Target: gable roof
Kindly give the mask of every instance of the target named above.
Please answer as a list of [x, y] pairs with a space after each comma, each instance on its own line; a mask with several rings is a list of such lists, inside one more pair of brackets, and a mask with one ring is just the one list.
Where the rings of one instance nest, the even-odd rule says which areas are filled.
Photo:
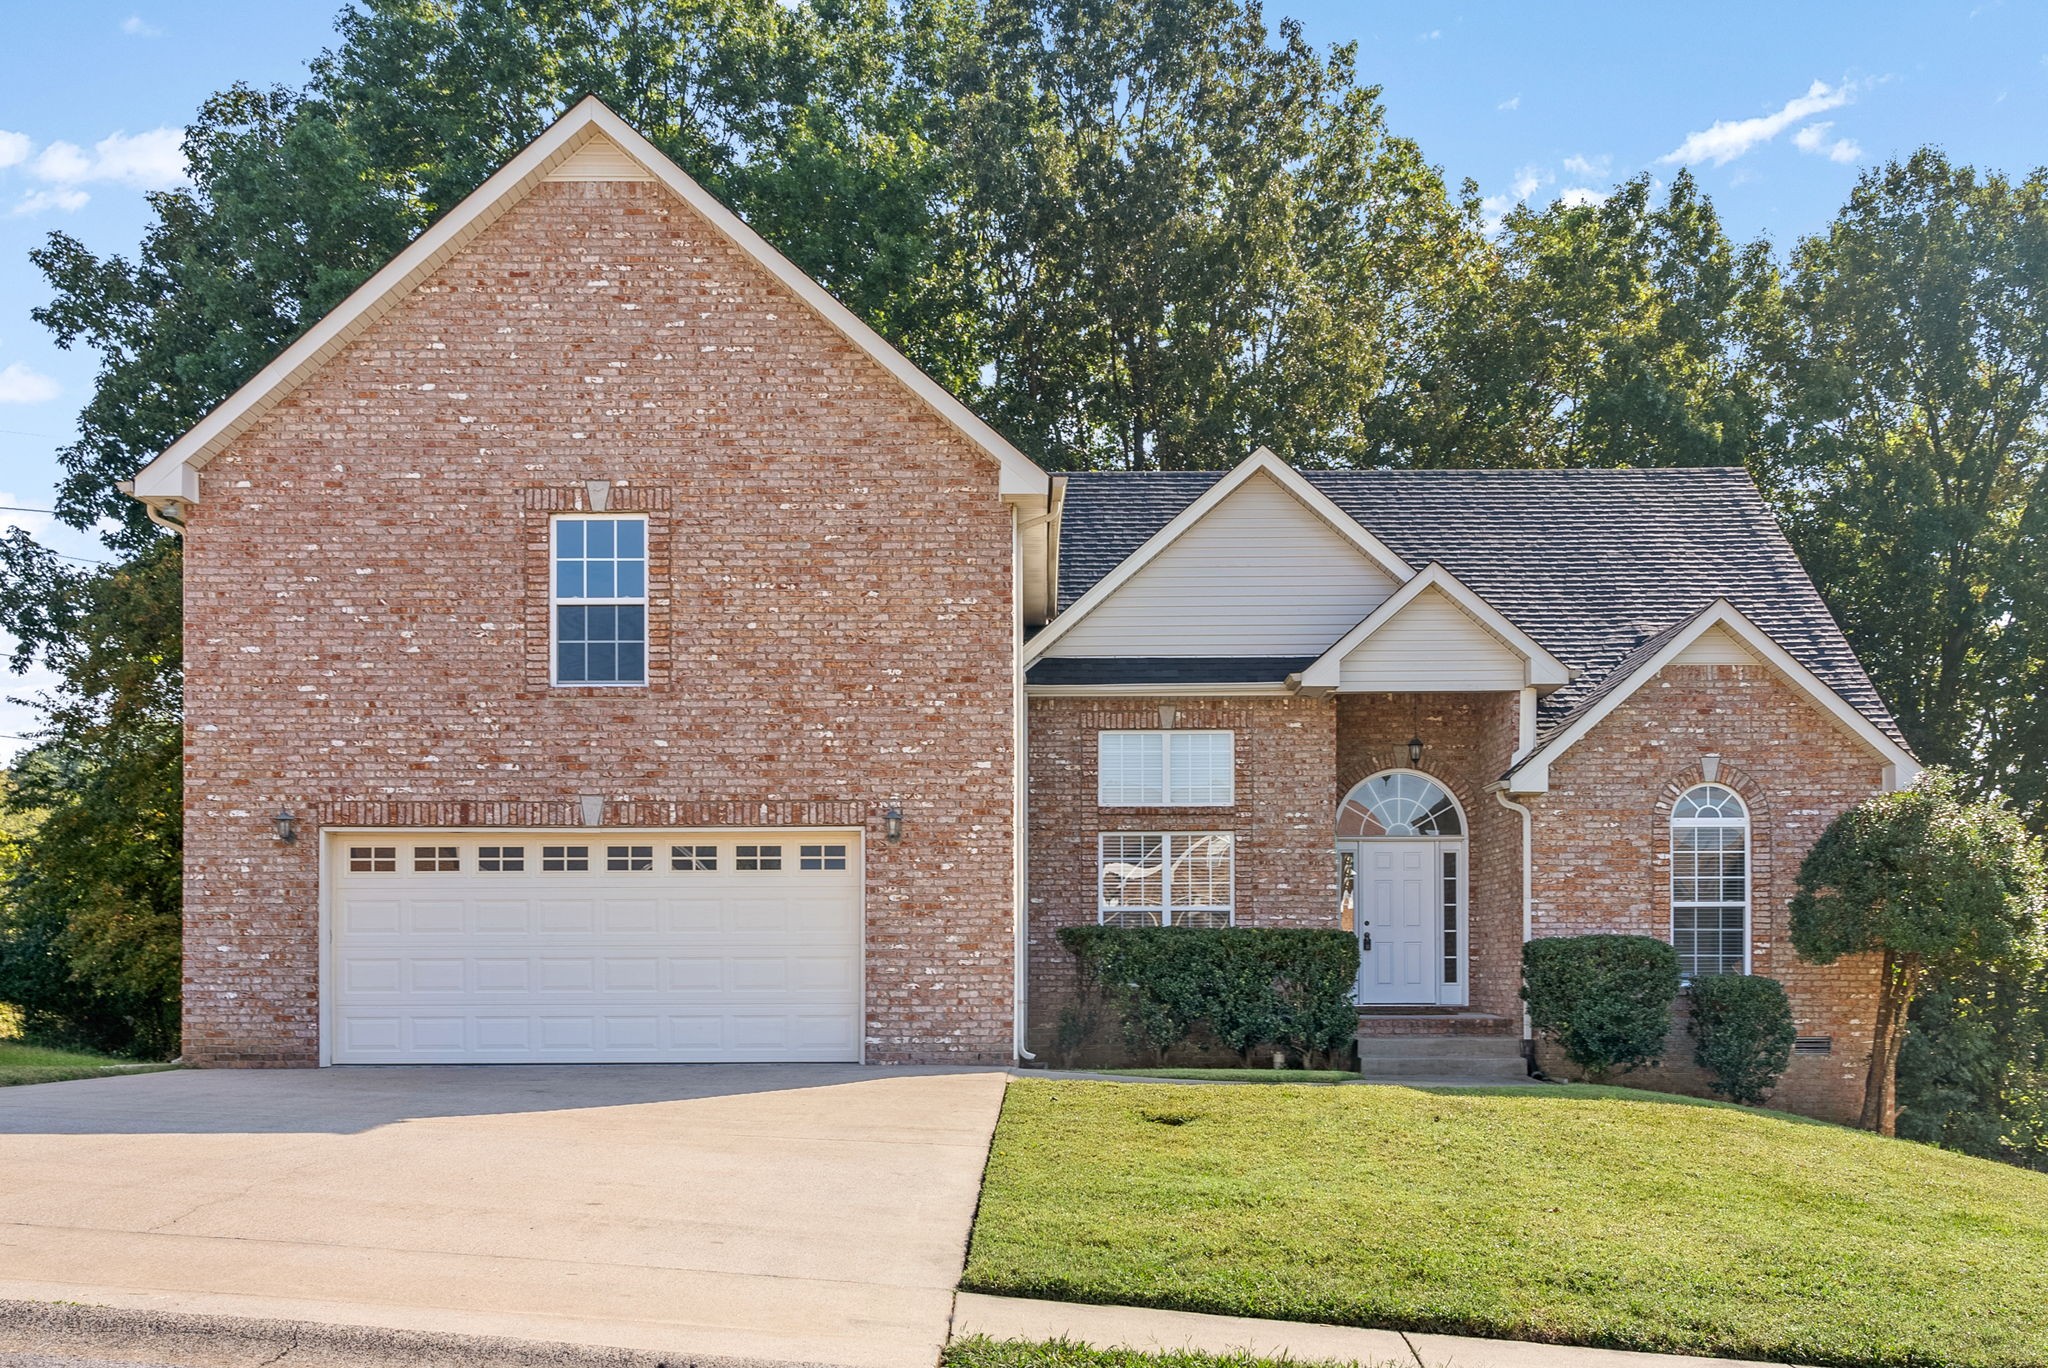
[[[1257, 478], [1268, 477], [1399, 583], [1411, 577], [1413, 569], [1374, 534], [1338, 507], [1319, 489], [1263, 446], [1230, 471], [1213, 475], [1208, 484], [1149, 530], [1139, 543], [1095, 577], [1091, 583], [1025, 644], [1024, 660], [1036, 660], [1067, 631], [1238, 490]], [[1067, 554], [1062, 526], [1062, 555]]]
[[[1900, 748], [1905, 739], [1746, 472], [1738, 468], [1634, 468], [1622, 469], [1308, 471], [1302, 477], [1410, 564], [1439, 563], [1576, 674], [1539, 704], [1539, 743], [1617, 680], [1619, 667], [1721, 598]], [[1217, 472], [1092, 472], [1066, 477], [1057, 596], [1063, 609], [1079, 601], [1106, 573], [1222, 478]]]
[[1569, 683], [1570, 669], [1536, 641], [1444, 568], [1440, 562], [1432, 561], [1299, 674], [1303, 688], [1335, 688], [1345, 659], [1430, 589], [1439, 593], [1524, 662], [1526, 685], [1553, 688]]
[[632, 178], [629, 163], [676, 195], [851, 343], [881, 366], [969, 442], [998, 461], [1001, 494], [1045, 497], [1049, 476], [713, 197], [669, 158], [594, 96], [582, 99], [247, 382], [136, 474], [134, 496], [149, 504], [198, 501], [198, 470], [505, 212], [579, 152], [589, 151], [567, 174], [587, 179], [607, 166]]

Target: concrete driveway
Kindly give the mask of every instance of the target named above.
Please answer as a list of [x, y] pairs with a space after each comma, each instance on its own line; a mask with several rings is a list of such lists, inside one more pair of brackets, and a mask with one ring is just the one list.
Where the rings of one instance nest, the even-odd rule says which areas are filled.
[[175, 1072], [0, 1089], [0, 1300], [77, 1301], [148, 1311], [259, 1317], [599, 1345], [656, 1353], [897, 1368], [932, 1365], [943, 1343], [1004, 1079], [1003, 1072], [778, 1065], [419, 1068]]

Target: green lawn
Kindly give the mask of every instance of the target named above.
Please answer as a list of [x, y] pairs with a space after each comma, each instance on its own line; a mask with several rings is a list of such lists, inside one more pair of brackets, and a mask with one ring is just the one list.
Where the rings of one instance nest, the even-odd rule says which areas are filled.
[[[1068, 1341], [1000, 1341], [978, 1336], [954, 1341], [948, 1345], [941, 1358], [942, 1368], [1322, 1368], [1314, 1360], [1277, 1360], [1245, 1354], [1217, 1355], [1185, 1350], [1154, 1354], [1127, 1350], [1102, 1350]], [[1365, 1368], [1413, 1368], [1413, 1361], [1361, 1366]]]
[[139, 1065], [92, 1053], [55, 1049], [25, 1044], [15, 1040], [0, 1039], [0, 1087], [88, 1078], [115, 1072], [147, 1072], [174, 1067], [170, 1065]]
[[1086, 1071], [1103, 1074], [1173, 1080], [1239, 1082], [1270, 1084], [1329, 1084], [1356, 1080], [1360, 1075], [1347, 1070], [1285, 1070], [1246, 1068], [1116, 1068]]
[[963, 1287], [990, 1293], [1652, 1350], [1849, 1365], [2048, 1365], [2048, 1176], [1778, 1114], [1617, 1089], [1207, 1088], [1025, 1079], [1011, 1083], [994, 1143]]

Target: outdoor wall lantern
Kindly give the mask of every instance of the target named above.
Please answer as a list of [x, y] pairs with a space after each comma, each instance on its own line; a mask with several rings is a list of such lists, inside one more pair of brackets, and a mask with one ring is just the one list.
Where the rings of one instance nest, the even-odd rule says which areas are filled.
[[1418, 736], [1412, 736], [1407, 745], [1409, 759], [1411, 767], [1419, 766], [1424, 747], [1422, 739]]
[[280, 809], [273, 817], [277, 838], [284, 843], [293, 843], [296, 839], [296, 816], [288, 810]]
[[899, 843], [902, 838], [904, 818], [900, 807], [892, 805], [884, 813], [884, 833], [886, 841], [892, 845]]

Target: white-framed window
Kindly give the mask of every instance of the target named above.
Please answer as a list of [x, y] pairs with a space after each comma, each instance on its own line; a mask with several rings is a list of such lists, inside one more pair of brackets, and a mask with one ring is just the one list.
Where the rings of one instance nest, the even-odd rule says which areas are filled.
[[559, 515], [552, 521], [551, 596], [553, 683], [565, 686], [634, 686], [647, 684], [647, 519], [640, 515]]
[[1228, 807], [1234, 805], [1234, 733], [1227, 730], [1144, 730], [1098, 732], [1098, 805], [1106, 807]]
[[397, 846], [355, 846], [350, 848], [350, 872], [397, 872]]
[[1215, 928], [1231, 925], [1234, 909], [1234, 837], [1228, 833], [1152, 833], [1106, 832], [1098, 836], [1098, 920], [1105, 925], [1132, 927], [1182, 926]]
[[483, 872], [524, 872], [526, 859], [525, 847], [520, 845], [486, 845], [479, 848], [479, 870]]
[[1681, 974], [1687, 981], [1706, 974], [1748, 972], [1750, 899], [1749, 816], [1740, 798], [1724, 785], [1704, 784], [1687, 791], [1674, 803], [1671, 820], [1671, 938], [1679, 958]]
[[459, 848], [454, 846], [414, 846], [413, 851], [413, 870], [418, 873], [460, 872]]
[[803, 871], [843, 871], [847, 869], [847, 846], [843, 844], [805, 844], [799, 846], [799, 869]]
[[650, 845], [613, 845], [607, 847], [606, 868], [608, 872], [647, 872], [654, 870], [654, 847]]

